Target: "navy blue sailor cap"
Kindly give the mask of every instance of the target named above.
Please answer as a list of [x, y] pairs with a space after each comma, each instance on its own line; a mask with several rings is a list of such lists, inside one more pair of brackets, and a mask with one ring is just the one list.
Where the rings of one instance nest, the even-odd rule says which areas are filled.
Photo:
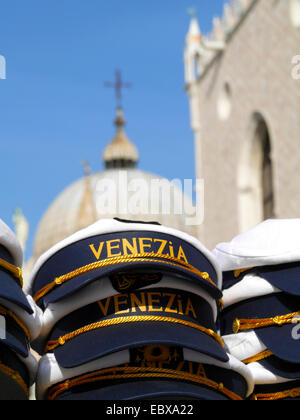
[[[37, 399], [76, 400], [118, 400], [159, 398], [164, 399], [169, 397], [192, 398], [203, 400], [216, 400], [245, 399], [252, 394], [254, 387], [253, 377], [249, 369], [241, 362], [229, 355], [229, 361], [225, 363], [186, 348], [155, 345], [134, 348], [110, 355], [74, 369], [62, 369], [53, 355], [45, 355], [41, 361], [37, 384]], [[44, 378], [51, 377], [50, 383]]]
[[297, 333], [298, 329], [299, 317], [300, 297], [291, 295], [281, 292], [277, 292], [262, 296], [258, 296], [243, 300], [228, 306], [223, 310], [220, 316], [220, 328], [222, 336], [226, 336], [236, 333], [253, 330], [257, 336], [271, 353], [278, 358], [290, 363], [300, 364], [300, 341]]
[[55, 303], [79, 290], [97, 279], [121, 272], [139, 272], [171, 274], [201, 286], [216, 300], [222, 297], [221, 287], [222, 277], [220, 269], [213, 255], [195, 238], [182, 232], [156, 224], [135, 222], [130, 223], [114, 219], [103, 219], [83, 230], [76, 233], [58, 244], [41, 256], [33, 270], [29, 285], [29, 291], [35, 299], [38, 305], [44, 308], [50, 303]]
[[[201, 400], [208, 401], [227, 401], [232, 399], [217, 389], [207, 388], [209, 387], [174, 378], [155, 380], [149, 380], [134, 378], [134, 381], [127, 380], [122, 383], [116, 383], [112, 380], [110, 385], [99, 387], [98, 383], [81, 385], [63, 392], [55, 398], [56, 401], [87, 400], [124, 400], [122, 401], [131, 400], [167, 399], [172, 398]], [[242, 394], [246, 391], [246, 384], [242, 377], [235, 373], [230, 372], [214, 367], [215, 375], [222, 385], [229, 383], [232, 389], [232, 393], [236, 392], [239, 397], [238, 391]], [[240, 397], [242, 401], [245, 398]]]
[[22, 308], [30, 314], [32, 314], [32, 309], [26, 298], [25, 294], [22, 289], [22, 272], [21, 268], [23, 263], [23, 253], [20, 245], [15, 235], [5, 223], [0, 218], [0, 298], [6, 299]]
[[151, 289], [116, 295], [86, 306], [71, 313], [57, 323], [48, 338], [45, 352], [53, 352], [59, 364], [64, 368], [72, 368], [90, 362], [106, 355], [133, 347], [158, 344], [162, 345], [187, 347], [225, 362], [229, 360], [224, 348], [224, 344], [216, 329], [213, 310], [210, 304], [198, 295], [180, 290], [170, 289], [151, 288]]
[[9, 401], [28, 400], [29, 396], [30, 378], [28, 369], [24, 363], [17, 356], [14, 351], [10, 350], [6, 345], [0, 344], [0, 401]]
[[35, 351], [42, 354], [45, 347], [47, 338], [52, 330], [54, 325], [69, 314], [85, 306], [109, 298], [114, 299], [114, 296], [123, 293], [130, 293], [138, 290], [143, 291], [155, 287], [162, 291], [169, 288], [177, 290], [179, 295], [181, 290], [192, 293], [201, 297], [209, 303], [212, 309], [215, 323], [217, 322], [219, 312], [218, 303], [212, 298], [199, 286], [193, 283], [187, 282], [184, 280], [160, 274], [149, 274], [145, 273], [137, 274], [119, 273], [107, 278], [103, 278], [92, 283], [69, 297], [59, 302], [49, 305], [43, 314], [42, 325], [43, 326], [38, 337], [32, 344]]

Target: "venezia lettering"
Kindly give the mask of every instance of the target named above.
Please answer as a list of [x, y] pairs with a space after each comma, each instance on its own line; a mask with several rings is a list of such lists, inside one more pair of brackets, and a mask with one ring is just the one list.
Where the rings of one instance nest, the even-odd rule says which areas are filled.
[[97, 261], [104, 258], [111, 258], [125, 256], [142, 254], [154, 252], [163, 256], [168, 256], [173, 257], [188, 263], [186, 255], [181, 244], [176, 251], [173, 244], [173, 242], [156, 238], [137, 238], [135, 237], [130, 240], [123, 238], [100, 242], [99, 244], [90, 244], [89, 247]]
[[[177, 295], [173, 293], [147, 292], [142, 292], [138, 295], [133, 293], [127, 294], [119, 294], [98, 302], [98, 304], [103, 316], [107, 316], [113, 304], [113, 312], [116, 314], [125, 314], [136, 313], [137, 309], [141, 312], [163, 312], [187, 316], [191, 316], [195, 319], [198, 318], [190, 297], [184, 300], [182, 299], [181, 295]], [[163, 299], [164, 305], [162, 302]]]

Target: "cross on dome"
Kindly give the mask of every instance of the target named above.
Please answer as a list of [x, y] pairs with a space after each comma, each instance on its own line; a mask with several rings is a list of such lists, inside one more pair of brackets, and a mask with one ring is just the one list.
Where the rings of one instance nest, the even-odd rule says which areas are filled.
[[117, 107], [115, 123], [117, 130], [116, 134], [113, 140], [105, 149], [103, 155], [103, 159], [105, 163], [106, 169], [129, 168], [134, 168], [139, 160], [139, 154], [137, 149], [133, 143], [128, 138], [125, 132], [124, 127], [126, 123], [123, 113], [122, 102], [122, 88], [130, 88], [132, 85], [128, 83], [124, 83], [122, 80], [121, 72], [117, 70], [115, 74], [116, 78], [114, 83], [108, 82], [104, 83], [106, 87], [113, 87], [116, 93]]

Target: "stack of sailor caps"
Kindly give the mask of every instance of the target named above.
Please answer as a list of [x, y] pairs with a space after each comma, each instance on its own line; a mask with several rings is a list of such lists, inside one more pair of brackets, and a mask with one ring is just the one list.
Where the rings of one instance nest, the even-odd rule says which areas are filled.
[[23, 253], [20, 245], [15, 235], [4, 222], [0, 219], [0, 400], [25, 400], [29, 398], [29, 390], [35, 379], [37, 368], [37, 362], [35, 358], [31, 353], [30, 342], [38, 337], [40, 333], [42, 322], [42, 311], [36, 305], [31, 296], [27, 296], [23, 290], [22, 266], [23, 260]]
[[236, 237], [229, 243], [222, 243], [217, 246], [214, 253], [223, 271], [223, 302], [224, 308], [220, 316], [221, 334], [229, 352], [247, 365], [253, 374], [256, 386], [253, 398], [270, 400], [279, 399], [300, 399], [300, 254], [300, 219], [288, 219], [286, 220], [267, 220], [254, 228]]
[[[82, 396], [101, 400], [106, 394], [105, 388], [116, 386], [114, 395], [130, 399], [140, 392], [148, 394], [147, 382], [152, 374], [159, 379], [155, 395], [173, 395], [194, 396], [196, 387], [198, 399], [211, 382], [210, 390], [223, 397], [227, 389], [222, 382], [207, 378], [204, 385], [199, 376], [197, 386], [193, 382], [187, 385], [174, 368], [167, 371], [143, 372], [145, 361], [141, 356], [134, 369], [143, 377], [143, 386], [132, 386], [132, 377], [125, 368], [120, 379], [115, 369], [104, 379], [96, 380], [92, 375], [99, 375], [103, 367], [112, 369], [130, 362], [129, 354], [136, 352], [149, 354], [153, 350], [158, 362], [164, 355], [176, 352], [176, 363], [184, 361], [182, 348], [197, 352], [205, 358], [216, 361], [215, 370], [220, 370], [219, 363], [227, 366], [226, 374], [234, 371], [228, 369], [230, 358], [224, 349], [224, 344], [218, 333], [216, 324], [221, 296], [221, 272], [212, 254], [196, 239], [182, 232], [153, 223], [149, 223], [104, 219], [62, 241], [43, 255], [34, 267], [30, 283], [30, 291], [36, 302], [44, 310], [42, 331], [34, 347], [44, 355], [40, 363], [38, 379], [38, 398], [44, 398], [47, 390], [60, 381], [64, 387], [76, 384], [64, 397], [80, 399], [81, 378], [85, 384]], [[249, 391], [248, 383], [241, 374], [239, 383], [248, 384], [242, 388], [230, 390], [230, 382], [228, 391], [243, 398]], [[88, 383], [92, 388], [85, 389]], [[225, 375], [219, 374], [221, 380]]]

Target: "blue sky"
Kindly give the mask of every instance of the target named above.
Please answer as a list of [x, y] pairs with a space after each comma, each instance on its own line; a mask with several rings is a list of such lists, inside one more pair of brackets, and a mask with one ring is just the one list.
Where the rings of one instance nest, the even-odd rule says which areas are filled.
[[7, 64], [7, 80], [0, 80], [0, 149], [2, 189], [0, 207], [0, 217], [13, 228], [12, 215], [16, 207], [21, 207], [30, 224], [30, 235], [27, 254], [31, 254], [32, 242], [39, 220], [54, 198], [68, 185], [83, 175], [82, 160], [88, 160], [93, 172], [103, 170], [101, 153], [114, 135], [115, 98], [113, 90], [104, 88], [104, 82], [113, 80], [115, 69], [121, 69], [125, 81], [131, 82], [134, 87], [124, 93], [124, 111], [128, 124], [126, 130], [129, 137], [139, 148], [140, 156], [139, 168], [170, 178], [192, 179], [195, 175], [193, 134], [190, 129], [188, 100], [184, 90], [183, 48], [190, 18], [186, 10], [194, 6], [204, 34], [211, 29], [213, 16], [222, 14], [223, 0], [59, 0], [1, 0], [0, 33], [0, 54], [5, 56]]

